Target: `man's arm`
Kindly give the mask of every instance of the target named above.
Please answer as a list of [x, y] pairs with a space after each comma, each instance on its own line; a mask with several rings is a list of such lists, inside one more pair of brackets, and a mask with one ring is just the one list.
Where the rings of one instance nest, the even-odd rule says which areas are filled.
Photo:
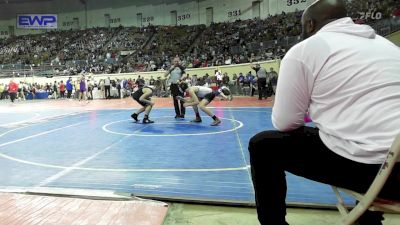
[[232, 95], [227, 96], [221, 92], [220, 95], [223, 99], [227, 100], [232, 101], [233, 98]]
[[308, 109], [311, 95], [313, 80], [309, 79], [308, 75], [310, 72], [307, 66], [297, 59], [289, 58], [284, 58], [282, 61], [276, 92], [275, 101], [272, 113], [272, 122], [275, 128], [281, 131], [290, 131], [304, 125], [304, 117]]
[[171, 68], [165, 72], [164, 77], [166, 78], [172, 71], [173, 70], [175, 69], [175, 66], [171, 66]]
[[186, 75], [185, 68], [183, 66], [179, 66], [179, 68], [180, 68], [182, 73], [181, 74], [181, 78], [180, 76], [179, 81], [182, 81], [184, 77], [185, 73]]
[[255, 69], [256, 74], [260, 68], [258, 68], [253, 65], [251, 65], [251, 67], [254, 71]]

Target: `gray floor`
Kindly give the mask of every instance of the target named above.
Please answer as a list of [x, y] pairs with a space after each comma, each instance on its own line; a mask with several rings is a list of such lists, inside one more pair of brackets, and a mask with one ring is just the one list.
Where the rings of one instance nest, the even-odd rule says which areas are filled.
[[[163, 225], [260, 225], [257, 219], [256, 210], [253, 208], [231, 207], [225, 207], [205, 205], [184, 204], [172, 203], [170, 205], [168, 214]], [[338, 211], [332, 210], [319, 210], [309, 209], [289, 208], [288, 210], [287, 221], [292, 225], [334, 225], [340, 216]], [[385, 218], [384, 225], [400, 225], [400, 214], [385, 214]]]

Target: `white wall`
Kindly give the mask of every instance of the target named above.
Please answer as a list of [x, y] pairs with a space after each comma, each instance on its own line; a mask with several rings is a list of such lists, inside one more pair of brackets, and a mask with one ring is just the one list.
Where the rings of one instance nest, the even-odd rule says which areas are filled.
[[[2, 5], [2, 10], [8, 10], [7, 14], [11, 19], [0, 21], [0, 29], [8, 28], [10, 25], [16, 27], [16, 13], [58, 13], [58, 27], [61, 29], [71, 29], [73, 26], [62, 26], [66, 23], [72, 24], [74, 18], [79, 18], [80, 28], [85, 29], [86, 21], [88, 27], [105, 27], [105, 21], [104, 14], [110, 14], [110, 19], [119, 19], [119, 22], [111, 23], [110, 26], [115, 27], [120, 25], [127, 26], [135, 26], [138, 24], [136, 15], [141, 12], [145, 21], [141, 22], [145, 27], [149, 24], [160, 25], [171, 25], [171, 19], [170, 12], [176, 10], [178, 18], [178, 24], [187, 25], [206, 24], [206, 8], [213, 7], [214, 17], [214, 22], [234, 21], [238, 19], [244, 20], [253, 18], [252, 11], [252, 2], [255, 0], [154, 0], [150, 1], [146, 0], [87, 0], [87, 13], [85, 13], [84, 6], [77, 0], [75, 1], [55, 0], [51, 2], [42, 2], [39, 4], [31, 3]], [[315, 0], [264, 0], [260, 2], [260, 15], [263, 20], [270, 15], [279, 14], [283, 11], [290, 12], [297, 10], [303, 10]], [[16, 29], [14, 34], [19, 35], [30, 33], [39, 33], [45, 31], [35, 31], [23, 29]], [[189, 19], [186, 15], [190, 15]]]
[[[2, 25], [0, 22], [0, 39], [9, 37], [9, 30], [8, 26], [6, 22], [5, 21]], [[5, 35], [5, 31], [7, 34], [8, 35]]]
[[105, 19], [104, 14], [110, 14], [111, 19], [113, 14], [112, 12], [109, 8], [105, 8], [103, 9], [91, 10], [87, 12], [88, 16], [88, 27], [104, 27], [105, 25]]
[[[131, 26], [136, 26], [137, 22], [136, 24], [137, 17], [136, 19], [137, 10], [135, 5], [131, 5], [126, 7], [112, 8], [109, 13], [111, 19], [120, 19], [120, 22], [112, 23], [109, 25], [112, 27], [117, 27], [121, 25], [124, 26], [128, 27]], [[103, 18], [103, 23], [105, 22]], [[103, 17], [104, 19], [104, 14]]]
[[217, 13], [217, 14], [214, 18], [216, 22], [224, 22], [228, 21], [232, 22], [238, 19], [244, 20], [253, 18], [252, 17], [252, 1], [250, 0], [245, 1], [229, 0], [224, 0], [219, 3], [221, 4], [219, 9], [215, 10], [214, 9], [214, 14]]
[[[78, 0], [74, 1], [56, 0], [53, 1], [45, 1], [38, 3], [34, 3], [12, 4], [14, 3], [6, 4], [1, 4], [1, 18], [5, 17], [9, 18], [5, 20], [0, 20], [0, 27], [15, 26], [15, 35], [23, 35], [31, 33], [41, 33], [46, 32], [43, 30], [18, 29], [16, 29], [16, 14], [25, 14], [34, 13], [38, 14], [43, 13], [57, 14], [61, 16], [63, 11], [68, 10], [68, 12], [76, 12], [67, 14], [83, 14], [83, 7]], [[62, 26], [60, 26], [60, 17], [59, 19], [58, 27], [62, 29]]]
[[[83, 11], [77, 11], [79, 12], [62, 13], [58, 14], [58, 25], [59, 29], [64, 30], [68, 30], [73, 28], [73, 25], [72, 25], [74, 17], [79, 19], [79, 25], [81, 29], [85, 29], [85, 12]], [[66, 23], [68, 24], [65, 26], [63, 26], [65, 22]]]
[[172, 10], [168, 10], [171, 11], [174, 9], [176, 9], [178, 18], [177, 19], [177, 24], [180, 25], [194, 25], [199, 24], [199, 14], [200, 8], [198, 7], [199, 5], [195, 0], [191, 2], [180, 4], [174, 4], [169, 6]]
[[46, 32], [44, 30], [40, 30], [24, 29], [16, 29], [16, 19], [9, 19], [11, 20], [1, 21], [0, 22], [0, 30], [9, 31], [9, 26], [13, 26], [15, 30], [15, 35], [21, 35], [34, 34], [38, 34]]
[[147, 21], [142, 21], [143, 26], [146, 26], [150, 24], [155, 25], [169, 25], [170, 23], [170, 11], [173, 9], [169, 10], [166, 6], [167, 5], [159, 4], [155, 4], [153, 5], [149, 5], [141, 6], [137, 7], [137, 13], [142, 13], [142, 18]]
[[[222, 0], [218, 1], [212, 0], [206, 0], [201, 2], [200, 3], [200, 23], [205, 25], [206, 21], [206, 8], [211, 7], [213, 8], [213, 15], [214, 22], [225, 22], [230, 21], [232, 22], [238, 19], [244, 20], [252, 18], [252, 10], [251, 12], [252, 0]], [[231, 17], [229, 12], [232, 12]], [[238, 14], [240, 10], [240, 15]]]
[[8, 33], [8, 29], [6, 28], [0, 27], [0, 39], [8, 38], [9, 37]]
[[279, 14], [283, 12], [293, 12], [297, 10], [303, 10], [309, 5], [316, 0], [269, 0], [269, 14], [272, 15]]
[[[238, 74], [240, 72], [244, 73], [249, 70], [250, 63], [244, 63], [246, 64], [230, 65], [220, 66], [216, 67], [196, 68], [188, 69], [186, 70], [187, 74], [200, 76], [204, 76], [206, 73], [210, 74], [214, 74], [214, 70], [219, 70], [223, 72], [227, 72], [231, 78], [234, 73]], [[96, 81], [109, 77], [112, 79], [122, 78], [130, 79], [128, 78], [136, 79], [140, 76], [145, 79], [149, 78], [152, 76], [155, 78], [159, 76], [163, 77], [166, 71], [153, 71], [151, 72], [123, 73], [119, 74], [107, 74], [89, 75], [94, 77]], [[12, 78], [14, 81], [19, 83], [21, 81], [31, 83], [36, 83], [41, 84], [52, 83], [55, 81], [61, 81], [61, 80], [65, 82], [68, 78], [68, 76], [63, 76], [57, 77], [58, 76], [50, 78], [42, 77], [27, 77], [5, 78], [0, 78], [0, 84], [8, 84]], [[258, 62], [261, 66], [268, 69], [272, 67], [274, 70], [279, 72], [280, 60], [271, 60], [269, 61], [264, 61]], [[74, 80], [81, 75], [74, 75], [76, 76], [71, 76]]]

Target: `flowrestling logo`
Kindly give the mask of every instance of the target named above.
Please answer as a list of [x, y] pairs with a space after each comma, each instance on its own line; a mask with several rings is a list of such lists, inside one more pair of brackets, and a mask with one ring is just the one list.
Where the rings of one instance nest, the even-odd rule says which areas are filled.
[[57, 14], [18, 14], [17, 17], [17, 28], [26, 29], [57, 29]]
[[378, 20], [382, 19], [383, 16], [381, 12], [377, 12], [373, 11], [374, 12], [359, 12], [359, 19], [366, 20], [372, 19], [373, 20]]

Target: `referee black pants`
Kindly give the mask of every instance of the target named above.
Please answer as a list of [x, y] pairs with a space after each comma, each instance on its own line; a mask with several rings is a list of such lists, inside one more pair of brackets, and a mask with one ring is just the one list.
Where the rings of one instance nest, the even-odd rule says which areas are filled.
[[173, 99], [174, 106], [175, 110], [177, 116], [184, 116], [185, 114], [185, 107], [183, 106], [184, 102], [177, 99], [177, 96], [179, 96], [183, 97], [184, 95], [184, 93], [180, 92], [178, 84], [171, 83], [170, 88]]
[[259, 99], [262, 99], [263, 95], [266, 99], [268, 97], [267, 94], [266, 82], [266, 78], [259, 78], [257, 79], [258, 91]]
[[[328, 149], [321, 140], [318, 133], [318, 129], [309, 127], [303, 127], [289, 132], [269, 131], [265, 131], [258, 134], [251, 138], [249, 145], [252, 178], [254, 185], [258, 218], [262, 225], [288, 225], [285, 220], [286, 210], [286, 206], [285, 202], [287, 187], [285, 176], [285, 172], [289, 172], [296, 175], [312, 180], [323, 183], [337, 186], [360, 192], [365, 192], [371, 184], [380, 168], [381, 164], [364, 164], [353, 161], [340, 156]], [[400, 163], [397, 163], [392, 173], [382, 191], [379, 197], [400, 200]], [[374, 225], [381, 224], [382, 217], [382, 213], [378, 212], [371, 212], [367, 211], [359, 220], [359, 225]]]
[[105, 98], [107, 99], [111, 98], [111, 96], [110, 91], [111, 87], [112, 86], [108, 85], [103, 86], [105, 87]]

